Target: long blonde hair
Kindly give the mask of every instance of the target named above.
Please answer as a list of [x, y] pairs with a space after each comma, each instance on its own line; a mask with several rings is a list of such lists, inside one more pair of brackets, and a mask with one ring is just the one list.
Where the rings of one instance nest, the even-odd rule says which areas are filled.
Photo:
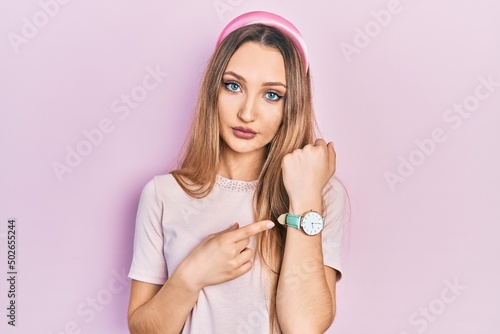
[[[207, 66], [201, 86], [191, 130], [184, 156], [178, 169], [171, 172], [178, 183], [186, 193], [195, 198], [202, 198], [210, 193], [214, 186], [220, 165], [220, 160], [223, 143], [219, 133], [219, 123], [217, 102], [223, 74], [232, 55], [243, 43], [252, 42], [278, 49], [283, 57], [285, 65], [287, 93], [284, 98], [283, 120], [276, 135], [268, 145], [254, 195], [253, 206], [255, 221], [269, 219], [277, 223], [277, 216], [289, 210], [289, 199], [283, 183], [281, 163], [285, 155], [314, 141], [314, 124], [310, 77], [304, 66], [297, 49], [291, 40], [275, 28], [260, 24], [254, 24], [237, 29], [227, 36], [215, 51]], [[270, 325], [272, 333], [277, 323], [276, 306], [276, 292], [284, 249], [286, 230], [282, 225], [276, 224], [275, 228], [259, 234], [256, 238], [256, 252], [270, 278]]]

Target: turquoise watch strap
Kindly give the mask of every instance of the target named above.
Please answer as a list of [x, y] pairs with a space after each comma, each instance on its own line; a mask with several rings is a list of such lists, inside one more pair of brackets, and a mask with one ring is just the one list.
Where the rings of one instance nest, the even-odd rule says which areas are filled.
[[300, 221], [302, 216], [298, 215], [286, 214], [286, 225], [297, 229], [300, 229]]

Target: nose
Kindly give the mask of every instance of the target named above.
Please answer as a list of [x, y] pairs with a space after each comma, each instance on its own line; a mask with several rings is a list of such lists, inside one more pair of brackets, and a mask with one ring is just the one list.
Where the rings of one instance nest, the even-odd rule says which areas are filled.
[[256, 116], [256, 104], [257, 104], [255, 100], [249, 96], [248, 95], [245, 99], [245, 100], [239, 110], [238, 114], [238, 118], [247, 123], [254, 121]]

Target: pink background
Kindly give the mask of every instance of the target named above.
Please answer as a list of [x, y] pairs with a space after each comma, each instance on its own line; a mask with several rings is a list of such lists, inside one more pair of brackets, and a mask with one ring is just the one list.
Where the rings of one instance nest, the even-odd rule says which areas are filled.
[[[149, 179], [172, 168], [187, 131], [202, 73], [221, 28], [235, 16], [250, 10], [269, 10], [288, 18], [302, 31], [309, 48], [318, 122], [325, 138], [334, 141], [338, 157], [337, 173], [348, 189], [351, 201], [351, 218], [346, 227], [343, 280], [338, 284], [338, 313], [330, 333], [412, 334], [416, 333], [499, 334], [499, 268], [500, 104], [500, 4], [495, 0], [387, 1], [267, 1], [261, 0], [147, 1], [1, 1], [0, 5], [0, 178], [0, 333], [125, 333], [129, 280], [125, 277], [130, 263], [134, 221], [140, 192]], [[8, 218], [18, 219], [18, 293], [16, 329], [7, 325], [6, 236]], [[65, 164], [67, 152], [78, 148], [87, 155], [59, 180], [51, 164]], [[103, 121], [106, 132], [89, 147], [83, 132], [98, 128]], [[474, 111], [464, 117], [448, 109], [465, 103]], [[120, 101], [123, 94], [134, 95], [138, 103], [132, 108]], [[162, 71], [157, 83], [148, 77], [148, 69]], [[392, 187], [386, 179], [387, 173], [397, 174], [402, 173]], [[487, 78], [498, 84], [476, 89]], [[344, 54], [347, 43], [355, 53]], [[433, 131], [441, 133], [431, 140]], [[10, 42], [25, 38], [21, 44]], [[367, 28], [369, 35], [359, 35]]]

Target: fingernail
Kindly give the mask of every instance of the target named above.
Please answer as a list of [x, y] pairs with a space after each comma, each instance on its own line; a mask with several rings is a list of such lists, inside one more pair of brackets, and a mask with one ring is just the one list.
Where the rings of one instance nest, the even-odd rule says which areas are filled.
[[275, 224], [272, 222], [268, 222], [266, 225], [267, 228], [269, 229], [273, 228]]

